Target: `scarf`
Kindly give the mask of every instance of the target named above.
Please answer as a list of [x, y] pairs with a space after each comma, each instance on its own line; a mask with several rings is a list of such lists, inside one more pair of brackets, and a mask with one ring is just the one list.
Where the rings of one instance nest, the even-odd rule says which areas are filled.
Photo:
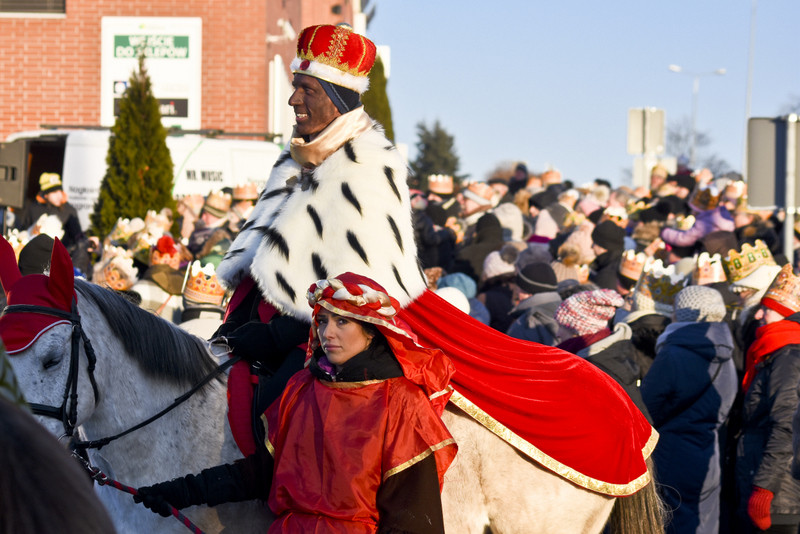
[[747, 391], [757, 372], [757, 366], [771, 354], [787, 345], [800, 344], [800, 324], [791, 320], [782, 320], [769, 324], [763, 325], [756, 330], [756, 338], [747, 351], [745, 361], [745, 372], [742, 384], [743, 391]]
[[317, 137], [310, 141], [306, 141], [301, 137], [292, 137], [290, 145], [290, 151], [292, 158], [304, 168], [308, 169], [318, 166], [348, 141], [357, 137], [373, 127], [372, 121], [364, 110], [363, 106], [335, 118]]

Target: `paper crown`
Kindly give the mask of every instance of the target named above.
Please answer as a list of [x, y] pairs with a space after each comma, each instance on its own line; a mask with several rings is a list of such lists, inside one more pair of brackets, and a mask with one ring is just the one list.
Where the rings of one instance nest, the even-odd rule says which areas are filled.
[[258, 200], [258, 191], [257, 187], [255, 183], [248, 183], [236, 186], [233, 190], [233, 201]]
[[49, 192], [62, 189], [62, 182], [59, 174], [55, 173], [46, 172], [41, 174], [39, 180], [40, 190], [43, 195]]
[[744, 278], [755, 271], [760, 265], [777, 265], [767, 245], [761, 240], [755, 240], [755, 247], [746, 242], [742, 247], [741, 251], [731, 249], [723, 261], [723, 266], [729, 283], [734, 283]]
[[634, 311], [645, 310], [653, 311], [667, 316], [672, 313], [675, 296], [687, 285], [688, 278], [676, 272], [674, 265], [664, 266], [660, 259], [646, 264], [635, 288], [633, 297], [635, 309]]
[[159, 265], [163, 264], [168, 265], [174, 269], [179, 269], [181, 258], [180, 251], [172, 237], [164, 235], [158, 239], [156, 245], [150, 250], [150, 265]]
[[643, 271], [648, 258], [644, 252], [635, 253], [634, 250], [628, 249], [622, 254], [622, 258], [619, 269], [619, 274], [631, 280], [637, 281], [640, 277]]
[[192, 303], [205, 304], [209, 304], [221, 306], [225, 295], [225, 290], [218, 280], [215, 271], [214, 265], [209, 263], [201, 267], [201, 261], [194, 261], [189, 268], [189, 275], [183, 293], [184, 298]]
[[115, 290], [122, 291], [130, 289], [136, 281], [138, 271], [133, 265], [133, 259], [128, 251], [120, 247], [108, 246], [104, 248], [101, 260], [94, 268], [94, 272], [93, 281], [100, 285], [104, 285]]
[[691, 229], [694, 224], [696, 220], [693, 215], [688, 215], [684, 216], [680, 216], [676, 217], [677, 227], [678, 229], [683, 231]]
[[443, 174], [434, 174], [428, 176], [428, 190], [434, 193], [448, 195], [454, 193], [454, 182], [452, 176]]
[[145, 227], [151, 235], [159, 237], [170, 230], [172, 223], [170, 209], [164, 208], [159, 213], [154, 210], [148, 210], [144, 219]]
[[799, 311], [800, 311], [800, 278], [794, 275], [791, 264], [786, 264], [779, 272], [761, 300], [761, 304], [787, 317]]
[[225, 217], [230, 210], [232, 202], [231, 194], [220, 191], [212, 191], [207, 197], [203, 206], [203, 210], [214, 216], [221, 218]]
[[312, 76], [352, 90], [360, 94], [364, 93], [369, 87], [368, 75], [375, 61], [376, 49], [374, 43], [365, 37], [356, 33], [348, 25], [317, 25], [303, 29], [298, 37], [297, 48], [297, 56], [292, 62], [290, 68], [292, 72]]
[[476, 182], [471, 183], [462, 191], [462, 195], [482, 206], [493, 205], [494, 202], [495, 190], [485, 182]]
[[690, 198], [689, 203], [691, 206], [700, 211], [706, 211], [716, 208], [721, 197], [721, 193], [715, 186], [708, 186], [704, 188], [696, 188], [693, 192]]
[[131, 236], [136, 233], [142, 231], [145, 227], [144, 221], [140, 218], [129, 219], [119, 217], [116, 222], [115, 225], [107, 237], [107, 241], [112, 245], [119, 246], [126, 245]]
[[718, 254], [711, 255], [707, 252], [702, 252], [699, 256], [695, 255], [695, 266], [692, 272], [692, 281], [694, 285], [706, 285], [714, 283], [727, 281], [727, 278], [722, 263], [721, 256]]

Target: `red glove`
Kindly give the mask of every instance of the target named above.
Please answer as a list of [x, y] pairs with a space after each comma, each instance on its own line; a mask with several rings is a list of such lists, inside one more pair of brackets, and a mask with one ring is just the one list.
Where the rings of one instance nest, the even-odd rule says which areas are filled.
[[761, 530], [766, 530], [770, 528], [771, 524], [770, 508], [772, 500], [774, 496], [773, 492], [753, 485], [753, 490], [750, 496], [747, 509], [749, 517], [755, 526]]

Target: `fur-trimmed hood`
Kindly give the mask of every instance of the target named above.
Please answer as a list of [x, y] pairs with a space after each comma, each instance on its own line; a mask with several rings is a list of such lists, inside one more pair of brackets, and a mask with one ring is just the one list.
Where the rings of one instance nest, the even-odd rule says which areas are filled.
[[417, 262], [413, 231], [405, 161], [384, 135], [380, 126], [375, 123], [371, 129], [346, 143], [313, 170], [304, 170], [292, 159], [288, 149], [281, 154], [253, 212], [217, 270], [217, 277], [229, 287], [234, 287], [248, 274], [257, 282], [264, 298], [283, 312], [311, 321], [311, 310], [306, 301], [307, 288], [314, 282], [349, 271], [369, 277], [379, 283], [405, 307], [426, 289], [425, 278]]

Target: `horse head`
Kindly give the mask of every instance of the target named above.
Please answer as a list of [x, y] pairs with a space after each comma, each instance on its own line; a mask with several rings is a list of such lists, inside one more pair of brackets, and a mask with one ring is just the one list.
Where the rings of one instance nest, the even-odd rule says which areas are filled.
[[77, 390], [79, 361], [87, 355], [80, 350], [78, 340], [73, 337], [80, 334], [80, 323], [77, 314], [77, 296], [75, 292], [72, 261], [63, 244], [56, 238], [52, 251], [49, 276], [42, 274], [21, 275], [12, 247], [5, 239], [0, 239], [0, 280], [8, 303], [0, 319], [0, 334], [19, 382], [35, 413], [48, 416], [41, 422], [57, 435], [64, 433], [71, 434], [72, 429], [81, 423], [76, 414], [87, 415], [96, 401], [91, 387], [79, 395]]

